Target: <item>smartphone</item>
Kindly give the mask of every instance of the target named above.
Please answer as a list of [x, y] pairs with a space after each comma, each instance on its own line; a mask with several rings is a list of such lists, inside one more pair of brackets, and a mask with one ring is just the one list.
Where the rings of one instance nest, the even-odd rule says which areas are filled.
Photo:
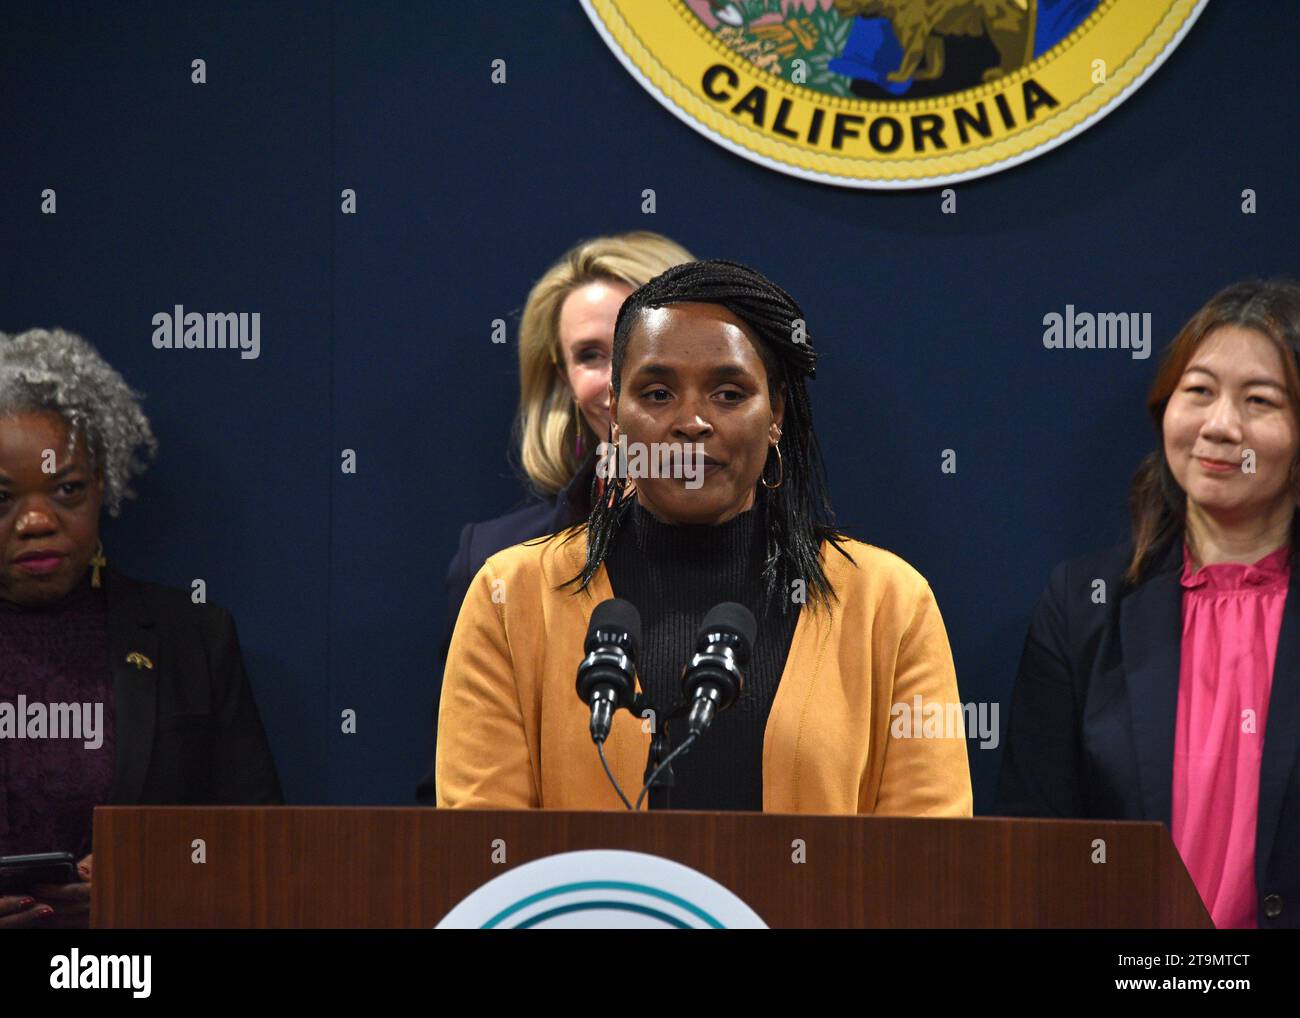
[[80, 882], [75, 867], [75, 857], [67, 851], [35, 854], [0, 856], [0, 895], [9, 895], [27, 890], [37, 884], [64, 884]]

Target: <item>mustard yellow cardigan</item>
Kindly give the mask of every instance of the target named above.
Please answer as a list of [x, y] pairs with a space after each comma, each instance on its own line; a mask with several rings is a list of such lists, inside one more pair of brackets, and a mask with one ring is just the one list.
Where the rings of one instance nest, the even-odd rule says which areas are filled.
[[[971, 816], [972, 796], [964, 731], [910, 721], [917, 703], [948, 711], [959, 699], [951, 651], [938, 607], [925, 578], [897, 556], [869, 544], [845, 542], [856, 567], [823, 541], [822, 564], [839, 597], [831, 612], [803, 605], [765, 729], [762, 761], [763, 811], [785, 813]], [[593, 607], [613, 594], [603, 565], [585, 593], [553, 589], [580, 572], [587, 548], [584, 530], [566, 544], [561, 538], [509, 548], [489, 558], [470, 585], [453, 634], [441, 695], [436, 764], [437, 804], [441, 807], [625, 810], [605, 775], [588, 731], [589, 711], [575, 693], [575, 677]], [[650, 741], [649, 724], [625, 710], [617, 711], [606, 747], [610, 768], [633, 803], [642, 782]], [[905, 704], [894, 724], [890, 708]]]

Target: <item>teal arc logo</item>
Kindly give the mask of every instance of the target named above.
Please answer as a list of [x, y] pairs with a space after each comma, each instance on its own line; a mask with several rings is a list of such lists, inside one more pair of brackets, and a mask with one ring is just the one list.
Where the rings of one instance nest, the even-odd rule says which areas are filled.
[[768, 927], [761, 917], [731, 890], [709, 876], [673, 860], [643, 852], [609, 849], [590, 849], [559, 853], [524, 863], [494, 877], [471, 892], [436, 924], [441, 929], [763, 929]]
[[[545, 900], [580, 891], [607, 890], [661, 899], [695, 915], [710, 928], [725, 929], [725, 925], [706, 911], [678, 896], [654, 887], [626, 881], [585, 881], [564, 885], [536, 893], [503, 910], [483, 924], [484, 929], [501, 928], [510, 917]], [[532, 914], [512, 926], [517, 929], [530, 928], [562, 915], [586, 911], [604, 910], [625, 911], [658, 920], [666, 926], [682, 929], [693, 928], [690, 924], [668, 911], [635, 901], [610, 898], [590, 899], [559, 904], [542, 912]]]

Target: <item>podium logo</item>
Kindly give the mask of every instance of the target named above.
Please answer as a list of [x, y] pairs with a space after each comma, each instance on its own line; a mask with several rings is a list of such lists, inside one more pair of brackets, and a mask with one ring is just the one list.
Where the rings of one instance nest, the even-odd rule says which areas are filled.
[[1074, 137], [1118, 106], [1156, 70], [1195, 22], [1207, 0], [660, 0], [581, 0], [596, 30], [635, 79], [678, 118], [732, 152], [781, 172], [826, 183], [865, 188], [927, 187], [987, 175], [1026, 161]]
[[482, 885], [447, 914], [436, 928], [459, 929], [633, 929], [684, 929], [767, 928], [761, 918], [730, 890], [698, 871], [662, 857], [621, 850], [590, 850], [564, 853], [524, 864]]
[[134, 998], [148, 998], [151, 992], [151, 955], [83, 955], [74, 947], [68, 955], [54, 955], [51, 960], [50, 986], [54, 989], [130, 989]]

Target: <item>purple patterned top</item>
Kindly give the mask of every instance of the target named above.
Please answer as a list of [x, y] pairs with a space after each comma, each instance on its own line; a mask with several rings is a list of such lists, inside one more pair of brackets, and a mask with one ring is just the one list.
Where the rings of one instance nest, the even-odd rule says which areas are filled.
[[91, 588], [88, 576], [60, 603], [32, 610], [0, 599], [0, 854], [68, 851], [80, 858], [91, 851], [92, 807], [107, 802], [113, 779], [113, 682], [104, 590]]

